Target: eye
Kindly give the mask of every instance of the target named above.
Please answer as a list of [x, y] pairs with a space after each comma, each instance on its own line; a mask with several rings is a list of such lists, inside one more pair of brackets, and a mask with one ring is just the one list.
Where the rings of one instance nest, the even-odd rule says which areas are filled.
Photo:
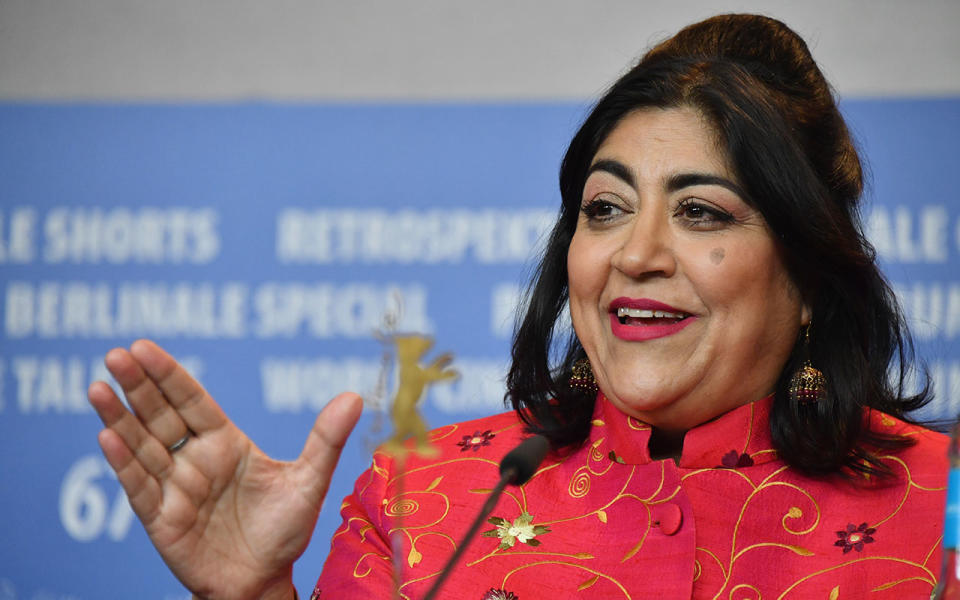
[[605, 222], [616, 218], [625, 212], [623, 208], [616, 202], [616, 197], [612, 197], [608, 195], [600, 195], [583, 203], [581, 207], [581, 211], [588, 221], [599, 222]]
[[735, 219], [731, 214], [705, 202], [699, 201], [694, 198], [686, 198], [680, 202], [674, 216], [679, 218], [686, 222], [689, 226], [695, 229], [707, 230], [718, 229], [722, 227], [726, 224], [731, 222]]

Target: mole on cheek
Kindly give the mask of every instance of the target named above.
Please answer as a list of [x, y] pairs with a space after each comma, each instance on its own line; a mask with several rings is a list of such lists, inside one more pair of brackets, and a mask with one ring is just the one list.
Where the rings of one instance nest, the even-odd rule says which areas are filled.
[[713, 264], [718, 265], [723, 261], [725, 256], [725, 252], [723, 248], [716, 248], [711, 251], [710, 255], [710, 259]]

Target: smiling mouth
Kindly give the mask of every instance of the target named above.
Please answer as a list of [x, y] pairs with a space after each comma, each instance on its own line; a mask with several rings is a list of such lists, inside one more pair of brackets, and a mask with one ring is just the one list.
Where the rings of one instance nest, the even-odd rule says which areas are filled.
[[635, 308], [619, 307], [615, 313], [621, 325], [636, 326], [667, 325], [678, 323], [691, 316], [687, 313], [658, 310], [639, 309]]

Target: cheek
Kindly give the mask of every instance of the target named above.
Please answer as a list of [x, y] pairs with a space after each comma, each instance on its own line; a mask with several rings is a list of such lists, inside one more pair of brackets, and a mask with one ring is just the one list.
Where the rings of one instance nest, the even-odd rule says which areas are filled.
[[579, 242], [575, 235], [569, 247], [567, 258], [567, 270], [569, 294], [571, 305], [581, 304], [593, 285], [592, 280], [594, 276], [590, 267], [589, 247]]
[[694, 283], [703, 299], [715, 308], [742, 303], [750, 298], [758, 283], [770, 281], [771, 273], [763, 252], [758, 252], [756, 248], [741, 248], [734, 244], [721, 247], [702, 248], [696, 261], [689, 263], [688, 275]]
[[716, 247], [704, 251], [697, 265], [696, 279], [698, 288], [705, 301], [715, 309], [733, 313], [739, 318], [747, 314], [759, 315], [774, 312], [781, 315], [792, 310], [793, 305], [797, 303], [798, 293], [774, 249], [766, 246], [752, 245], [744, 247], [729, 244], [723, 247]]
[[600, 297], [605, 287], [607, 270], [603, 258], [602, 247], [593, 240], [574, 235], [567, 253], [567, 268], [570, 312], [575, 331], [582, 335], [586, 325], [596, 311]]
[[592, 284], [592, 280], [596, 279], [599, 270], [598, 257], [598, 244], [588, 236], [577, 233], [573, 237], [567, 251], [567, 269], [568, 283], [571, 290], [589, 288]]

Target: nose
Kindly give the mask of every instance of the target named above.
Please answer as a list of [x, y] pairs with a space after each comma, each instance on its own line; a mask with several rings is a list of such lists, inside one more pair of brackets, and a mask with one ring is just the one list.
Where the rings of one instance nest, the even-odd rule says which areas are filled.
[[649, 209], [637, 212], [630, 227], [624, 229], [622, 244], [611, 257], [612, 267], [634, 279], [649, 277], [670, 277], [675, 273], [677, 265], [668, 217]]

